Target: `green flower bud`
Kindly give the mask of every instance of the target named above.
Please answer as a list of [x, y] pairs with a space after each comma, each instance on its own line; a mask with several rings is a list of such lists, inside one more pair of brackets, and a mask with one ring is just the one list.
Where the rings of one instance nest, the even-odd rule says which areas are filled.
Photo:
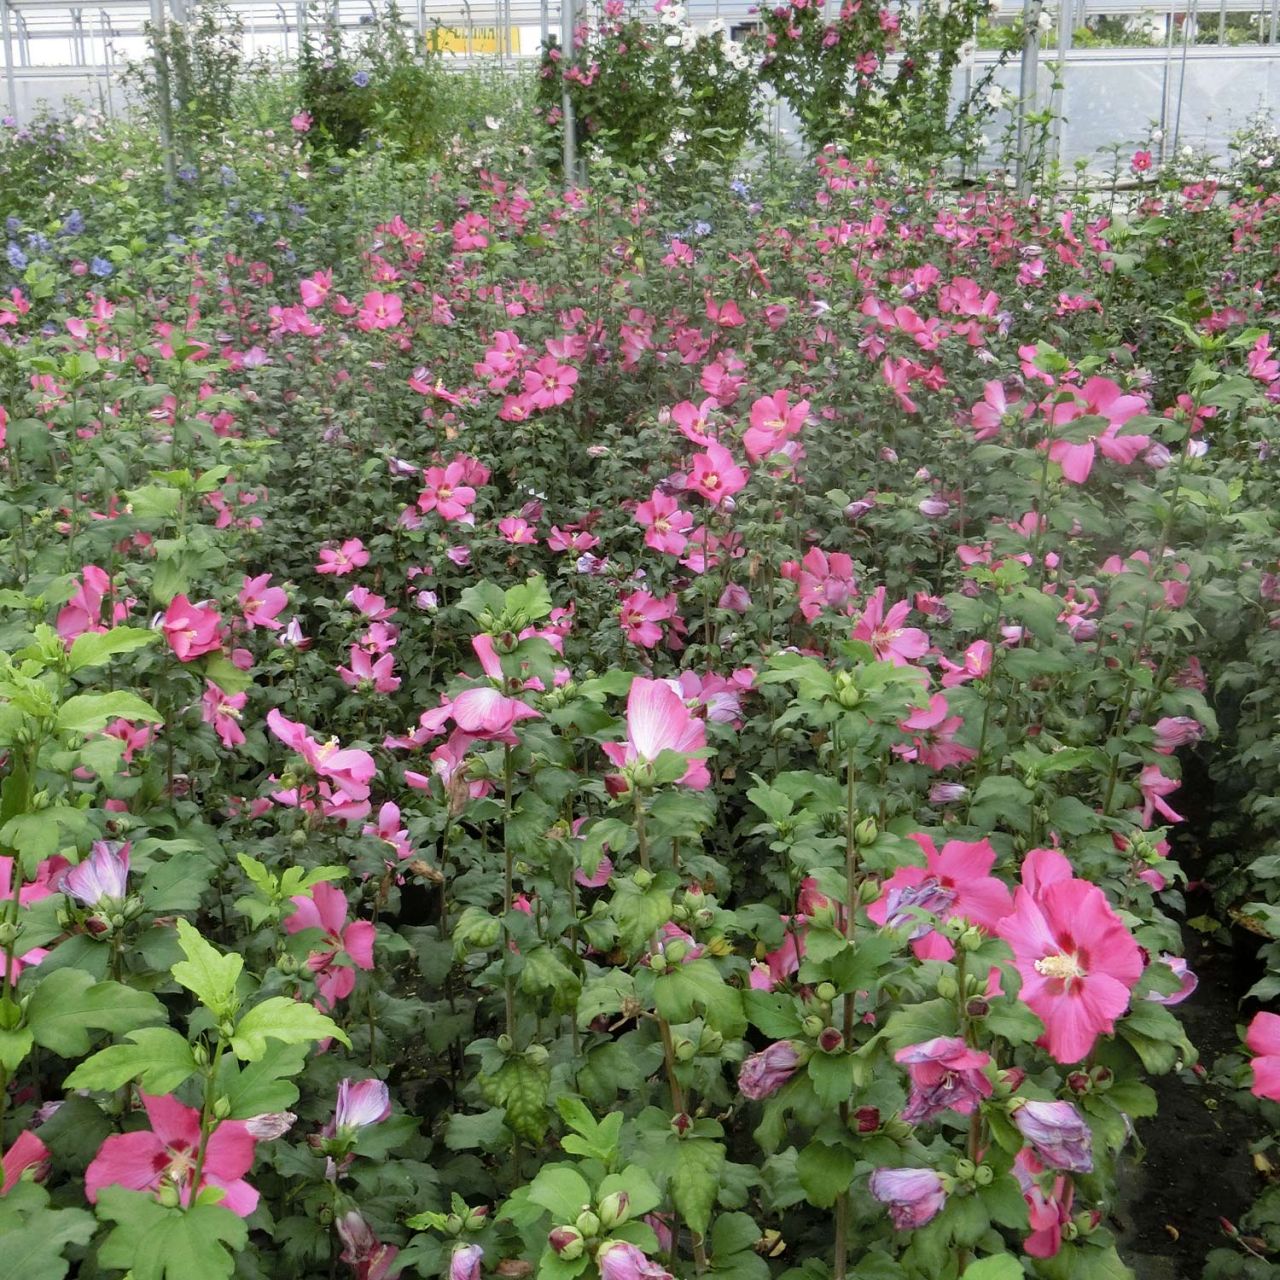
[[805, 1035], [814, 1038], [818, 1037], [824, 1029], [826, 1024], [822, 1018], [816, 1015], [809, 1015], [802, 1021], [802, 1028]]
[[958, 993], [958, 984], [954, 976], [944, 972], [938, 978], [936, 984], [937, 995], [945, 999], [954, 999]]
[[830, 1004], [835, 998], [837, 994], [835, 986], [829, 982], [822, 982], [815, 988], [815, 994], [818, 1000], [826, 1004]]
[[978, 1166], [974, 1175], [974, 1180], [977, 1186], [984, 1187], [991, 1185], [994, 1179], [994, 1172], [991, 1167], [984, 1164]]
[[586, 1239], [593, 1239], [599, 1236], [601, 1228], [601, 1221], [594, 1211], [587, 1209], [582, 1212], [576, 1220], [575, 1227]]
[[598, 1206], [598, 1216], [603, 1229], [610, 1230], [627, 1220], [629, 1200], [627, 1193], [623, 1191], [617, 1191], [608, 1195], [601, 1200]]
[[675, 1041], [674, 1050], [676, 1059], [681, 1062], [689, 1062], [696, 1056], [697, 1047], [689, 1038], [682, 1037]]
[[855, 828], [855, 839], [860, 846], [866, 847], [874, 844], [878, 836], [878, 827], [874, 818], [868, 817], [860, 821]]
[[548, 1243], [560, 1259], [567, 1262], [572, 1262], [582, 1257], [585, 1251], [585, 1241], [582, 1233], [574, 1227], [561, 1225], [554, 1227], [548, 1236]]
[[956, 1176], [963, 1181], [972, 1181], [976, 1172], [976, 1166], [972, 1160], [962, 1157], [956, 1161]]
[[290, 836], [290, 845], [294, 848], [303, 848], [308, 842], [308, 834], [305, 830], [299, 829], [292, 832]]
[[496, 1046], [502, 1054], [510, 1054], [513, 1049], [513, 1041], [509, 1034], [503, 1033], [497, 1037]]

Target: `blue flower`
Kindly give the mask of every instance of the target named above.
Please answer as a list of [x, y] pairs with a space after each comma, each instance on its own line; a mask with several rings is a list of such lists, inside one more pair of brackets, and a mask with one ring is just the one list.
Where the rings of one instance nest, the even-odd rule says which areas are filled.
[[69, 235], [78, 235], [83, 232], [85, 226], [83, 216], [78, 209], [73, 209], [68, 215], [64, 222], [63, 227], [65, 233]]
[[176, 175], [179, 180], [190, 183], [194, 183], [198, 175], [196, 169], [191, 166], [183, 166], [177, 170]]
[[236, 180], [236, 176], [235, 172], [230, 166], [222, 165], [219, 170], [219, 174], [220, 180], [224, 186], [233, 184]]
[[106, 278], [113, 274], [114, 268], [110, 262], [100, 257], [92, 257], [90, 264], [90, 270], [93, 275], [99, 278]]
[[11, 215], [6, 219], [6, 228], [9, 234], [16, 234], [20, 231], [22, 226], [21, 219], [15, 216]]
[[267, 221], [265, 213], [254, 211], [249, 213], [249, 218], [253, 225], [258, 226], [264, 225]]
[[27, 238], [27, 246], [30, 251], [39, 254], [48, 252], [50, 245], [48, 239], [42, 234], [38, 232], [31, 232]]
[[16, 271], [21, 271], [26, 268], [28, 261], [27, 257], [18, 244], [12, 241], [8, 244], [7, 253], [7, 259], [10, 267]]
[[368, 72], [362, 70], [356, 72], [352, 77], [352, 81], [355, 86], [359, 88], [367, 87], [370, 82], [370, 76]]

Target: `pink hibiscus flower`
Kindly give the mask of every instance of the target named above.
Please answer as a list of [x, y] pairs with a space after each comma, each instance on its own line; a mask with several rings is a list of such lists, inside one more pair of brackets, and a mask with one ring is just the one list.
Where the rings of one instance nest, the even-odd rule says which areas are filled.
[[[611, 762], [620, 770], [653, 763], [665, 749], [686, 754], [706, 747], [706, 723], [693, 715], [680, 697], [666, 682], [637, 677], [632, 682], [627, 701], [627, 739], [625, 743], [604, 743], [602, 747]], [[704, 759], [690, 758], [680, 784], [696, 790], [705, 789], [711, 781]]]
[[1255, 1056], [1252, 1063], [1254, 1079], [1251, 1089], [1255, 1096], [1280, 1102], [1280, 1015], [1261, 1011], [1253, 1017], [1245, 1038], [1245, 1044]]
[[1075, 878], [1068, 860], [1056, 850], [1030, 850], [1023, 864], [1022, 885], [1015, 894], [1013, 913], [1001, 920], [996, 931], [1010, 944], [1022, 982], [1020, 998], [1043, 1020], [1047, 1031], [1041, 1042], [1059, 1063], [1077, 1063], [1090, 1052], [1099, 1034], [1113, 1032], [1115, 1020], [1127, 1011], [1131, 991], [1144, 971], [1141, 949], [1109, 904], [1103, 891], [1091, 882]]
[[189, 1205], [196, 1194], [210, 1185], [223, 1191], [222, 1205], [242, 1217], [248, 1217], [258, 1205], [258, 1192], [242, 1179], [253, 1164], [255, 1141], [244, 1122], [223, 1120], [208, 1138], [199, 1186], [193, 1186], [201, 1139], [200, 1112], [170, 1097], [141, 1094], [152, 1129], [108, 1136], [85, 1172], [85, 1191], [90, 1203], [96, 1203], [100, 1191], [106, 1186], [122, 1186], [133, 1190], [157, 1192], [166, 1185], [177, 1189], [182, 1205]]
[[929, 650], [929, 640], [927, 634], [919, 629], [902, 626], [911, 610], [910, 601], [901, 601], [886, 610], [886, 587], [880, 586], [869, 598], [862, 615], [853, 632], [853, 638], [870, 644], [879, 660], [892, 662], [896, 666], [905, 666], [920, 658]]
[[925, 854], [926, 867], [910, 866], [899, 868], [884, 885], [881, 897], [868, 908], [868, 916], [878, 925], [894, 927], [912, 925], [913, 950], [922, 959], [949, 959], [955, 949], [919, 915], [923, 911], [943, 919], [962, 918], [992, 933], [1013, 908], [1013, 898], [1007, 885], [989, 874], [997, 856], [989, 841], [948, 841], [939, 852], [929, 836], [914, 832], [911, 837]]
[[[344, 893], [332, 885], [323, 882], [314, 886], [309, 895], [300, 895], [290, 898], [295, 910], [282, 922], [290, 935], [306, 929], [319, 929], [324, 935], [324, 945], [309, 954], [307, 962], [316, 979], [319, 998], [315, 1003], [322, 1009], [332, 1010], [338, 1001], [350, 995], [355, 986], [355, 973], [351, 966], [368, 971], [373, 969], [374, 925], [368, 921], [347, 921], [348, 902]], [[342, 963], [343, 955], [350, 961], [350, 965]]]

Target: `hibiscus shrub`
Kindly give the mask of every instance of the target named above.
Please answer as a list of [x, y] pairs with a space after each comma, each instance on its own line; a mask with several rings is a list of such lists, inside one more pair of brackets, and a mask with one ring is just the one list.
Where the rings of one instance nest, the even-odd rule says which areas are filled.
[[[712, 187], [714, 222], [612, 177], [585, 191], [549, 185], [533, 154], [425, 176], [374, 153], [335, 173], [323, 154], [239, 137], [232, 182], [193, 180], [187, 202], [132, 213], [111, 274], [81, 273], [54, 239], [3, 280], [0, 440], [5, 563], [0, 668], [0, 1234], [29, 1277], [671, 1277], [1084, 1280], [1128, 1274], [1109, 1228], [1121, 1153], [1158, 1104], [1150, 1080], [1196, 1063], [1174, 1009], [1197, 985], [1181, 954], [1180, 764], [1226, 728], [1223, 756], [1245, 750], [1232, 664], [1268, 661], [1275, 559], [1275, 202], [1204, 186], [1140, 191], [1122, 218], [1081, 197], [1023, 203], [999, 186], [969, 190], [830, 152], [743, 195]], [[1280, 1036], [1264, 1010], [1233, 1072], [1267, 1104], [1280, 1094]], [[120, 191], [85, 186], [86, 223], [113, 217]]]

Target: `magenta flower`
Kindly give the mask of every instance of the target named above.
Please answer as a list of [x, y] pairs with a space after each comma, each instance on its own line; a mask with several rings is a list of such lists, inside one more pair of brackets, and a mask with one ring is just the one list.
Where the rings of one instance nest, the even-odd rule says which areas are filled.
[[660, 642], [664, 634], [662, 623], [672, 619], [676, 612], [676, 599], [674, 594], [658, 599], [645, 590], [637, 590], [623, 599], [620, 605], [620, 624], [628, 641], [646, 648], [651, 648]]
[[1028, 1206], [1030, 1233], [1024, 1240], [1023, 1248], [1028, 1255], [1041, 1258], [1055, 1257], [1061, 1248], [1063, 1227], [1070, 1221], [1074, 1190], [1071, 1180], [1063, 1174], [1043, 1178], [1044, 1168], [1029, 1149], [1023, 1149], [1016, 1155], [1013, 1171]]
[[578, 369], [564, 365], [553, 355], [545, 355], [523, 374], [523, 389], [531, 404], [538, 409], [549, 409], [565, 403], [573, 396], [573, 389], [579, 378]]
[[873, 1197], [888, 1207], [890, 1219], [897, 1230], [913, 1229], [926, 1225], [944, 1206], [947, 1199], [947, 1192], [939, 1175], [934, 1170], [906, 1168], [878, 1168], [870, 1176], [869, 1188]]
[[240, 726], [243, 710], [247, 701], [247, 693], [227, 694], [215, 682], [207, 681], [201, 704], [203, 721], [213, 727], [224, 747], [230, 751], [245, 742], [245, 736]]
[[243, 1122], [225, 1120], [217, 1124], [207, 1141], [200, 1186], [193, 1186], [201, 1140], [200, 1112], [170, 1097], [141, 1095], [152, 1129], [108, 1136], [85, 1172], [85, 1192], [90, 1203], [95, 1203], [102, 1188], [116, 1185], [135, 1190], [157, 1192], [164, 1186], [175, 1188], [183, 1205], [189, 1205], [197, 1192], [211, 1186], [223, 1191], [222, 1205], [242, 1217], [248, 1217], [258, 1205], [258, 1192], [242, 1179], [253, 1164], [255, 1141]]
[[216, 609], [192, 603], [185, 594], [178, 594], [172, 600], [162, 617], [160, 624], [172, 651], [179, 660], [185, 663], [222, 648], [224, 639], [221, 627], [221, 618]]
[[1012, 1111], [1012, 1118], [1016, 1126], [1044, 1163], [1053, 1168], [1076, 1173], [1090, 1173], [1093, 1167], [1091, 1130], [1075, 1106], [1066, 1100], [1042, 1101], [1028, 1100]]
[[853, 638], [870, 644], [878, 660], [891, 662], [896, 666], [905, 666], [919, 659], [929, 650], [929, 639], [924, 631], [902, 626], [911, 610], [910, 601], [901, 601], [886, 610], [886, 590], [882, 585], [869, 598], [862, 615], [853, 632]]
[[671, 1274], [649, 1258], [635, 1245], [628, 1242], [614, 1240], [603, 1242], [596, 1256], [596, 1263], [602, 1280], [674, 1280]]
[[307, 962], [316, 979], [320, 1007], [332, 1010], [338, 1001], [350, 995], [355, 985], [355, 975], [351, 966], [340, 962], [343, 956], [356, 967], [368, 971], [373, 969], [374, 925], [366, 921], [347, 921], [348, 903], [346, 896], [332, 885], [322, 882], [313, 887], [309, 895], [298, 895], [291, 898], [294, 909], [284, 920], [284, 927], [290, 935], [306, 929], [319, 929], [325, 937], [321, 949], [311, 952]]
[[127, 895], [127, 879], [129, 868], [130, 847], [128, 843], [97, 841], [93, 843], [90, 856], [64, 873], [61, 879], [61, 890], [87, 907], [97, 907], [105, 901], [116, 903], [122, 902]]
[[448, 522], [460, 520], [467, 516], [468, 509], [476, 498], [476, 489], [467, 482], [467, 468], [462, 460], [456, 459], [444, 467], [434, 466], [424, 469], [425, 486], [418, 499], [419, 510], [425, 515], [434, 509], [443, 521]]
[[[706, 747], [706, 724], [692, 714], [682, 699], [666, 682], [637, 677], [632, 682], [627, 701], [627, 739], [625, 743], [603, 743], [602, 748], [614, 766], [621, 770], [654, 763], [665, 749], [687, 755]], [[710, 784], [710, 775], [701, 756], [689, 759], [679, 785], [702, 791]]]
[[[69, 644], [78, 636], [87, 632], [105, 632], [107, 628], [103, 621], [103, 606], [112, 591], [111, 578], [105, 571], [95, 565], [87, 565], [82, 568], [81, 580], [70, 600], [57, 615], [55, 626], [59, 635]], [[112, 606], [110, 624], [114, 625], [123, 621], [127, 615], [127, 606], [120, 601]]]
[[350, 651], [350, 667], [338, 667], [338, 673], [343, 682], [350, 687], [372, 688], [376, 693], [387, 694], [394, 692], [400, 687], [401, 681], [394, 673], [394, 657], [389, 651], [374, 661], [365, 649], [354, 644]]
[[1107, 419], [1107, 425], [1103, 431], [1080, 444], [1058, 438], [1049, 444], [1049, 457], [1061, 465], [1064, 478], [1074, 484], [1084, 484], [1090, 475], [1097, 453], [1123, 465], [1130, 465], [1146, 451], [1151, 439], [1145, 435], [1119, 435], [1121, 428], [1132, 418], [1147, 411], [1148, 405], [1141, 396], [1123, 394], [1117, 383], [1105, 378], [1095, 377], [1088, 380], [1077, 394], [1075, 401], [1044, 405], [1051, 426], [1061, 425], [1084, 415], [1100, 416]]
[[1013, 910], [1013, 900], [1008, 886], [989, 874], [997, 856], [989, 841], [947, 841], [939, 853], [930, 837], [914, 832], [911, 837], [925, 853], [926, 867], [910, 866], [899, 868], [884, 884], [882, 896], [868, 908], [868, 916], [877, 924], [890, 927], [912, 926], [913, 949], [921, 959], [948, 959], [953, 953], [952, 945], [919, 916], [923, 911], [945, 919], [961, 917], [989, 932], [995, 932], [999, 922]]
[[1251, 1089], [1254, 1095], [1260, 1098], [1280, 1101], [1280, 1015], [1264, 1012], [1254, 1015], [1245, 1037], [1245, 1044], [1254, 1055], [1252, 1064], [1254, 1079]]
[[[304, 307], [310, 309], [323, 305], [332, 287], [332, 271], [317, 271], [311, 276], [300, 281], [299, 286], [301, 300]], [[311, 118], [307, 115], [308, 128]]]
[[993, 1086], [984, 1069], [992, 1060], [987, 1053], [968, 1047], [960, 1037], [939, 1037], [920, 1044], [906, 1047], [895, 1054], [895, 1060], [908, 1066], [913, 1089], [908, 1104], [902, 1113], [902, 1119], [911, 1124], [922, 1124], [949, 1109], [964, 1116], [970, 1114], [981, 1101], [991, 1095]]
[[357, 316], [357, 327], [364, 331], [388, 329], [397, 326], [404, 319], [402, 298], [394, 294], [372, 291], [365, 294]]
[[516, 545], [530, 545], [536, 543], [538, 539], [536, 528], [521, 516], [508, 516], [498, 522], [498, 530], [507, 541]]
[[282, 588], [269, 586], [272, 574], [267, 573], [252, 578], [245, 576], [238, 599], [245, 623], [251, 628], [262, 627], [274, 630], [280, 629], [282, 625], [278, 620], [278, 615], [288, 604], [287, 594]]
[[700, 494], [714, 506], [718, 506], [746, 486], [748, 478], [747, 473], [737, 465], [729, 451], [721, 445], [713, 442], [707, 445], [705, 451], [694, 456], [691, 470], [687, 482], [688, 489]]
[[275, 736], [300, 754], [317, 775], [330, 781], [352, 802], [367, 804], [370, 791], [369, 783], [376, 772], [375, 762], [368, 753], [358, 749], [342, 749], [334, 737], [322, 744], [313, 739], [302, 724], [288, 720], [275, 707], [267, 714], [267, 724]]
[[1111, 908], [1101, 888], [1087, 881], [1075, 878], [1065, 856], [1053, 850], [1030, 850], [1023, 864], [1022, 885], [1015, 894], [1013, 913], [1001, 920], [996, 931], [1011, 945], [1022, 982], [1020, 997], [1043, 1021], [1047, 1030], [1042, 1042], [1057, 1062], [1080, 1062], [1091, 1050], [1099, 1034], [1113, 1032], [1115, 1020], [1127, 1010], [1131, 992], [1144, 970], [1141, 949]]
[[408, 831], [401, 826], [401, 812], [398, 806], [389, 800], [381, 806], [376, 825], [366, 824], [362, 830], [362, 834], [374, 837], [389, 845], [399, 860], [408, 859], [414, 855], [409, 839]]
[[319, 563], [314, 567], [317, 573], [338, 576], [344, 576], [368, 564], [370, 556], [360, 539], [352, 538], [343, 542], [339, 548], [323, 548], [319, 554]]
[[1156, 813], [1169, 822], [1183, 822], [1183, 816], [1177, 813], [1166, 801], [1164, 797], [1179, 789], [1181, 784], [1177, 779], [1167, 777], [1156, 764], [1145, 766], [1140, 774], [1138, 783], [1143, 799], [1143, 808], [1141, 824], [1144, 828], [1150, 827]]
[[659, 489], [654, 489], [647, 501], [638, 505], [635, 512], [635, 519], [645, 530], [645, 546], [660, 553], [678, 556], [683, 554], [688, 544], [688, 534], [694, 523], [692, 514], [682, 510], [675, 499], [665, 494]]
[[750, 413], [750, 424], [743, 437], [743, 444], [749, 462], [757, 463], [779, 451], [786, 442], [800, 433], [808, 416], [810, 408], [809, 400], [801, 400], [794, 406], [789, 406], [789, 396], [787, 390], [778, 390], [772, 395], [759, 398], [753, 403]]
[[754, 1101], [762, 1100], [772, 1095], [790, 1080], [801, 1063], [795, 1044], [790, 1041], [779, 1041], [745, 1059], [739, 1072], [739, 1089], [745, 1097]]
[[42, 1140], [30, 1130], [23, 1130], [0, 1160], [0, 1171], [3, 1175], [0, 1184], [0, 1195], [7, 1193], [18, 1181], [26, 1170], [33, 1169], [33, 1180], [41, 1181], [48, 1169], [49, 1152]]

